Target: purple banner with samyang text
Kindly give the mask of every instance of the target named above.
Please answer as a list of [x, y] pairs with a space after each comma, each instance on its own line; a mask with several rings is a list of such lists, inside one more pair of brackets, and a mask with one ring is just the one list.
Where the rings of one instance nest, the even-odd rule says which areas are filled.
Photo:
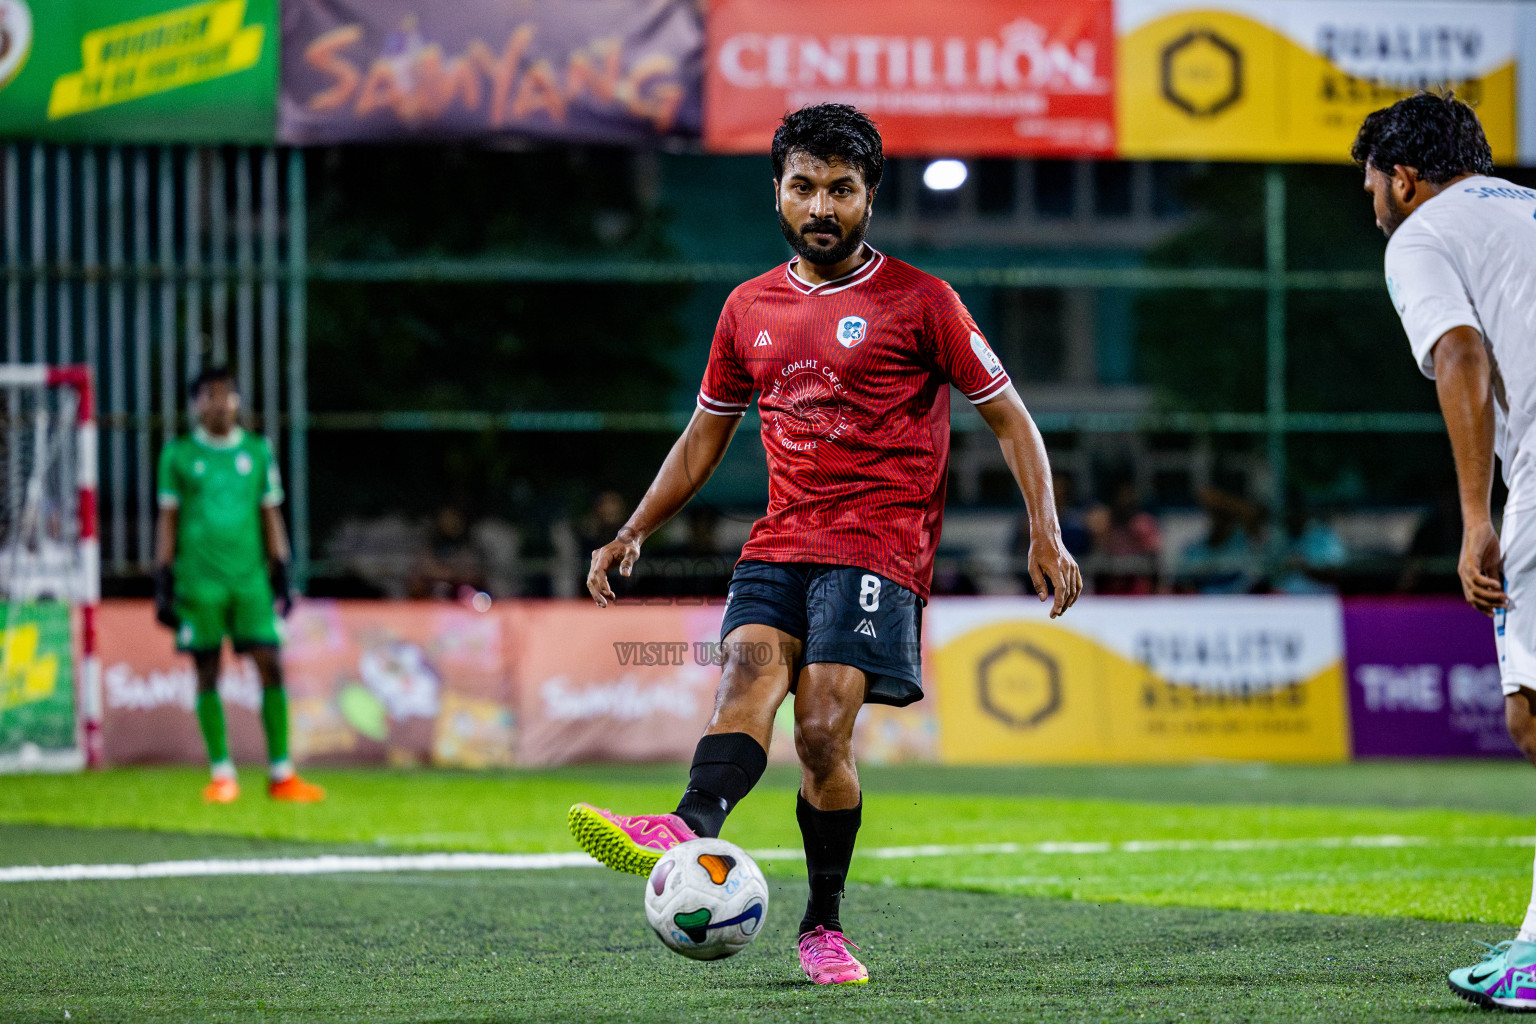
[[695, 137], [701, 132], [702, 16], [694, 0], [574, 0], [538, 4], [483, 0], [430, 3], [425, 0], [286, 0], [282, 8], [283, 53], [278, 132], [281, 142], [299, 145], [368, 141], [518, 138], [601, 143], [648, 143], [672, 136]]
[[1506, 730], [1492, 622], [1456, 597], [1399, 599], [1351, 599], [1344, 602], [1345, 647], [1354, 756], [1359, 757], [1468, 757], [1519, 756]]

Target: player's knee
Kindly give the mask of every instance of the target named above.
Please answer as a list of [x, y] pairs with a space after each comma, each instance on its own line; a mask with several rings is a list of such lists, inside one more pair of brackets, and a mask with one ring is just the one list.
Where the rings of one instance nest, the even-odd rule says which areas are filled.
[[220, 656], [218, 652], [194, 652], [193, 657], [198, 693], [205, 693], [216, 692], [220, 665]]
[[263, 688], [280, 688], [283, 684], [283, 673], [280, 659], [276, 648], [260, 646], [253, 648], [247, 652], [259, 675]]
[[814, 775], [827, 773], [846, 763], [851, 756], [852, 738], [846, 717], [837, 708], [797, 714], [795, 728], [796, 751], [803, 766]]

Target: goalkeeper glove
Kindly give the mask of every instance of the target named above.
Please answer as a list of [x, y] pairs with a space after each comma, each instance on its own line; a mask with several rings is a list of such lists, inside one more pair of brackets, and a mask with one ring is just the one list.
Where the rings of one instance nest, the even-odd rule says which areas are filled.
[[270, 574], [271, 584], [277, 611], [281, 617], [286, 618], [291, 612], [294, 601], [294, 595], [291, 588], [288, 562], [279, 560], [274, 560], [271, 565]]
[[180, 627], [180, 619], [175, 609], [175, 588], [174, 573], [171, 566], [165, 565], [157, 569], [154, 576], [154, 590], [155, 616], [158, 622], [173, 630]]

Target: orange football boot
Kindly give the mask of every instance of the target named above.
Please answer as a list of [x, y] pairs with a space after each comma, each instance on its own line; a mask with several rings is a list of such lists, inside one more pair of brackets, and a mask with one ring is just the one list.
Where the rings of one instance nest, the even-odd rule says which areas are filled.
[[321, 787], [308, 782], [294, 774], [279, 782], [269, 782], [268, 795], [275, 800], [299, 803], [315, 803], [325, 800], [325, 790]]
[[203, 798], [204, 802], [225, 804], [234, 802], [239, 797], [239, 788], [236, 779], [229, 777], [220, 777], [212, 780], [203, 790]]

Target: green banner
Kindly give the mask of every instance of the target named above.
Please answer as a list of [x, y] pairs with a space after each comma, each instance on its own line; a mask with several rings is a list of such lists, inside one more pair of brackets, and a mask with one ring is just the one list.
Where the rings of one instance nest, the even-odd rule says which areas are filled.
[[60, 602], [0, 604], [0, 735], [0, 768], [25, 770], [76, 766], [82, 762], [77, 742], [70, 608]]
[[0, 136], [69, 141], [270, 143], [274, 138], [278, 59], [277, 0], [207, 0], [190, 4], [176, 0], [0, 0]]

